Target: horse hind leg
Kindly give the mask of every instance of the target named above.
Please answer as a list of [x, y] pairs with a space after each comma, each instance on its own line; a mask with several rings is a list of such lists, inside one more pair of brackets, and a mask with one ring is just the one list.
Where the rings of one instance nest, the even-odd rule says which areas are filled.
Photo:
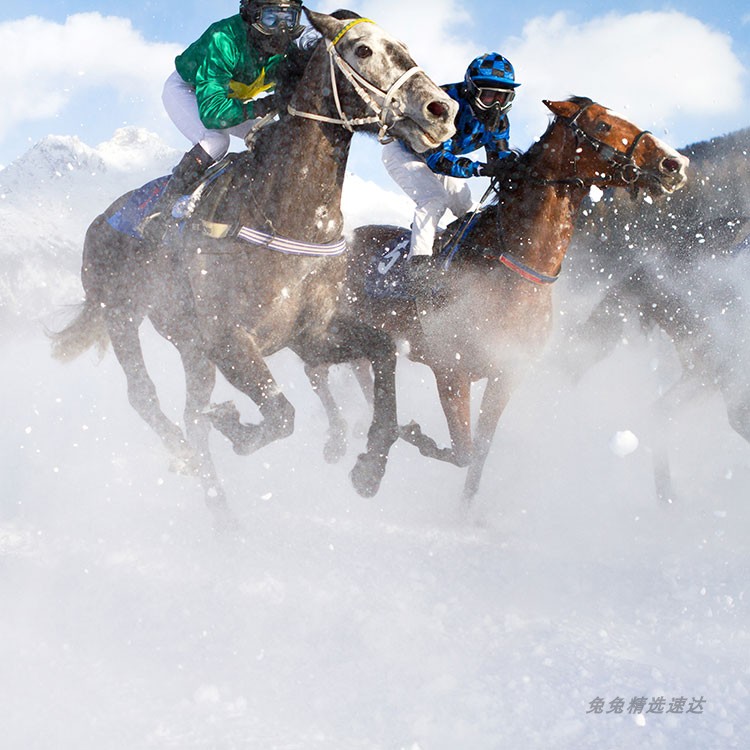
[[129, 313], [121, 311], [119, 315], [116, 311], [110, 309], [108, 319], [109, 323], [108, 328], [113, 350], [126, 376], [129, 402], [142, 419], [155, 431], [170, 454], [179, 461], [184, 461], [190, 458], [190, 450], [182, 430], [163, 413], [160, 406], [155, 386], [148, 373], [141, 348], [137, 322], [131, 319], [126, 322], [121, 321], [129, 317]]

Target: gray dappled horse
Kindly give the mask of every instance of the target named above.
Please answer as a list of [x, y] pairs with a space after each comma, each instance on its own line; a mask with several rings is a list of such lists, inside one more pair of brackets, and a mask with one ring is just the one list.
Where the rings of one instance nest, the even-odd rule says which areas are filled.
[[[651, 134], [589, 99], [576, 96], [566, 101], [544, 101], [554, 116], [545, 134], [495, 183], [496, 203], [478, 213], [443, 276], [435, 295], [416, 300], [368, 296], [365, 292], [366, 273], [376, 273], [370, 259], [384, 257], [405, 235], [398, 227], [368, 226], [357, 228], [350, 258], [348, 281], [360, 318], [389, 332], [393, 338], [409, 341], [409, 358], [427, 364], [434, 373], [451, 440], [451, 447], [440, 447], [413, 422], [400, 430], [403, 438], [417, 446], [423, 455], [469, 468], [463, 494], [466, 502], [476, 494], [497, 423], [512, 393], [549, 338], [552, 322], [552, 283], [557, 278], [572, 236], [577, 211], [592, 187], [623, 187], [635, 192], [641, 188], [656, 196], [670, 193], [685, 185], [688, 159]], [[332, 401], [324, 371], [308, 373], [329, 412], [331, 440], [343, 442], [342, 421]], [[470, 395], [472, 381], [487, 380], [473, 436]]]
[[[375, 371], [375, 409], [365, 450], [350, 473], [357, 491], [368, 497], [378, 491], [390, 447], [397, 437], [395, 389], [395, 350], [388, 336], [339, 304], [346, 265], [342, 235], [341, 192], [352, 133], [359, 129], [401, 139], [420, 152], [452, 136], [456, 104], [417, 67], [404, 46], [368, 19], [343, 20], [306, 10], [312, 24], [322, 35], [280, 120], [259, 131], [251, 151], [236, 156], [219, 179], [229, 197], [209, 209], [210, 195], [198, 204], [190, 220], [155, 245], [115, 231], [107, 221], [128, 199], [125, 195], [93, 222], [85, 238], [82, 277], [86, 298], [78, 318], [54, 337], [54, 355], [67, 359], [108, 338], [127, 377], [129, 401], [174, 455], [198, 467], [208, 504], [221, 523], [228, 517], [225, 496], [208, 450], [209, 419], [231, 439], [237, 452], [246, 454], [293, 432], [294, 408], [277, 386], [263, 358], [288, 347], [310, 365], [367, 358]], [[154, 385], [145, 368], [138, 327], [145, 318], [180, 351], [186, 375], [187, 399], [184, 415], [186, 434], [161, 411]], [[229, 382], [256, 402], [263, 417], [259, 424], [240, 424], [236, 411], [225, 408], [210, 416], [207, 411], [215, 379], [215, 364]]]

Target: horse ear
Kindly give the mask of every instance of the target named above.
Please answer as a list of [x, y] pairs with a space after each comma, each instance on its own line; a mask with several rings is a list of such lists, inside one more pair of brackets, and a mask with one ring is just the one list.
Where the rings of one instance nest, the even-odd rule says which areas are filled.
[[[304, 11], [312, 26], [328, 40], [333, 40], [341, 30], [345, 27], [348, 22], [347, 20], [340, 20], [331, 15], [316, 12], [304, 7]], [[349, 14], [347, 11], [347, 16], [356, 18], [357, 14]]]
[[544, 99], [546, 100], [542, 100], [544, 105], [557, 116], [562, 117], [571, 117], [578, 111], [579, 107], [571, 101], [552, 101]]

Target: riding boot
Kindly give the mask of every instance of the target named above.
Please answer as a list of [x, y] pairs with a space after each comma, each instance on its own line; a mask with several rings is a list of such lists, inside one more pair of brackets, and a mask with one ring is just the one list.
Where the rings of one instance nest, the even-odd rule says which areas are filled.
[[146, 237], [156, 241], [162, 237], [172, 221], [172, 208], [175, 202], [181, 197], [188, 194], [198, 180], [214, 162], [211, 157], [200, 144], [196, 144], [191, 150], [184, 154], [181, 160], [173, 170], [162, 194], [156, 202], [144, 231]]

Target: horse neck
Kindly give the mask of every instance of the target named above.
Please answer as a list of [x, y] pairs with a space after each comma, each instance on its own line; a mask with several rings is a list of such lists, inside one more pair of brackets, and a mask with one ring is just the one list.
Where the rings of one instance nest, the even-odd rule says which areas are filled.
[[[280, 121], [269, 126], [257, 143], [250, 183], [243, 192], [246, 196], [241, 214], [241, 223], [289, 238], [322, 244], [340, 239], [343, 232], [343, 217], [341, 211], [341, 194], [352, 134], [340, 126], [284, 114]], [[327, 106], [320, 92], [330, 89], [326, 55], [314, 55], [297, 89], [300, 95], [294, 97], [294, 106], [300, 111], [327, 114]]]
[[533, 147], [522, 158], [519, 167], [527, 177], [515, 184], [513, 190], [505, 190], [500, 194], [494, 227], [486, 227], [485, 231], [494, 232], [499, 251], [509, 253], [529, 267], [545, 275], [554, 276], [558, 273], [572, 238], [576, 215], [588, 190], [580, 185], [559, 181], [575, 177], [575, 140], [564, 124], [556, 121]]

